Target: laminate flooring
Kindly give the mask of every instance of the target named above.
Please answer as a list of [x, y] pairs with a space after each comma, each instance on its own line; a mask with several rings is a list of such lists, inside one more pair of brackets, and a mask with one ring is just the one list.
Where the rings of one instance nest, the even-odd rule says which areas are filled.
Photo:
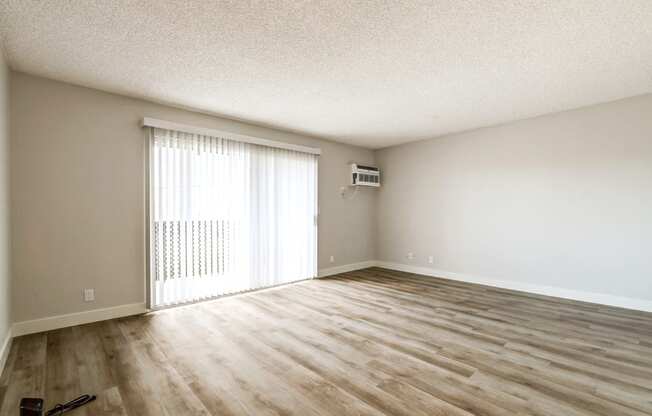
[[652, 415], [652, 314], [523, 293], [377, 268], [372, 268], [142, 315], [62, 329], [15, 338], [0, 384], [0, 415], [18, 415], [18, 401], [25, 396], [45, 397], [48, 408], [86, 392], [98, 394], [98, 400], [70, 415], [338, 415], [471, 416], [519, 415], [586, 416]]

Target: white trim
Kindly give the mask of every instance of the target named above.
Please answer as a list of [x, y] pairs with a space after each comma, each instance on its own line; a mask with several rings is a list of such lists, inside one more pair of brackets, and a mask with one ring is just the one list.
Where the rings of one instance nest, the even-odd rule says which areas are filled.
[[312, 277], [319, 277], [319, 217], [320, 213], [319, 204], [319, 158], [317, 158], [315, 163], [314, 182], [314, 207], [315, 211], [314, 224], [314, 229], [315, 233], [314, 238], [314, 250], [312, 254], [314, 256], [313, 259], [314, 265], [313, 263]]
[[154, 191], [152, 185], [153, 172], [152, 163], [154, 152], [153, 145], [154, 135], [152, 129], [148, 129], [146, 143], [147, 141], [146, 164], [146, 187], [145, 192], [146, 198], [145, 203], [146, 207], [145, 214], [146, 234], [145, 245], [146, 258], [145, 269], [145, 291], [146, 295], [145, 302], [147, 308], [152, 309], [152, 303], [154, 286], [152, 282], [153, 258], [151, 254], [151, 249], [153, 245], [153, 241], [151, 229], [151, 223], [153, 218], [153, 203]]
[[[377, 267], [464, 282], [472, 283], [537, 294], [643, 311], [652, 312], [652, 301], [555, 287], [501, 280], [398, 263], [371, 260], [327, 268], [319, 269], [318, 278], [373, 267]], [[13, 337], [116, 318], [145, 313], [148, 311], [144, 303], [136, 303], [45, 318], [14, 323], [0, 349], [0, 370], [6, 359]]]
[[12, 343], [13, 336], [12, 335], [12, 331], [11, 326], [7, 332], [5, 339], [2, 343], [2, 345], [0, 348], [0, 376], [2, 375], [10, 350]]
[[560, 298], [618, 307], [641, 311], [652, 312], [652, 301], [591, 292], [581, 291], [556, 287], [489, 278], [423, 267], [390, 262], [376, 261], [375, 264], [378, 267], [428, 276], [438, 277], [463, 282], [479, 284], [501, 288]]
[[13, 323], [12, 334], [14, 337], [57, 329], [67, 327], [95, 322], [139, 314], [147, 312], [145, 303], [135, 303], [106, 308], [98, 309], [32, 320]]
[[263, 146], [279, 148], [307, 153], [321, 155], [321, 149], [313, 147], [293, 144], [249, 136], [213, 129], [189, 125], [161, 120], [149, 117], [144, 117], [142, 123], [142, 127], [151, 127], [184, 132], [187, 133], [204, 135], [214, 137], [224, 138], [230, 140], [254, 144]]
[[377, 263], [377, 261], [371, 260], [367, 261], [349, 264], [322, 269], [319, 270], [317, 277], [320, 278], [337, 274], [342, 273], [358, 270], [375, 266]]

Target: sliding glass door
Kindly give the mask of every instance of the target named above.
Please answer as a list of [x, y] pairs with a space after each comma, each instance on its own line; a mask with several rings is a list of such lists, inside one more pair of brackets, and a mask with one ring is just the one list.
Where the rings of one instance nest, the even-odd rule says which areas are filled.
[[150, 140], [150, 307], [155, 308], [200, 300], [231, 293], [276, 285], [313, 277], [317, 271], [317, 155], [241, 142], [222, 138], [152, 128]]

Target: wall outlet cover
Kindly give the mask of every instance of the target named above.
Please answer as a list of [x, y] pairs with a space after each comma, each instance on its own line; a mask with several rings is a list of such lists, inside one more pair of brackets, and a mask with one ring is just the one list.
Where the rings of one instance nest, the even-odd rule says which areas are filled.
[[94, 289], [84, 289], [83, 293], [84, 301], [87, 302], [91, 302], [95, 300]]

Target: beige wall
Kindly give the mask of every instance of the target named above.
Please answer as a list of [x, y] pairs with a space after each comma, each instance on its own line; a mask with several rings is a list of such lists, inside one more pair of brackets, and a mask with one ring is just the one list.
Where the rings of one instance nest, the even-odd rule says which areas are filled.
[[[349, 162], [374, 163], [373, 151], [249, 125], [14, 72], [11, 77], [12, 210], [13, 220], [14, 321], [19, 321], [143, 301], [145, 256], [144, 152], [145, 148], [144, 133], [138, 124], [144, 115], [176, 122], [193, 124], [276, 140], [321, 147], [322, 153], [319, 164], [319, 202], [320, 208], [319, 267], [323, 268], [374, 259], [375, 221], [373, 214], [375, 192], [366, 189], [350, 201], [339, 196], [339, 187], [348, 184]], [[96, 303], [82, 303], [82, 288], [96, 288]], [[329, 263], [330, 254], [336, 257], [335, 263]]]
[[[383, 186], [378, 195], [378, 258], [382, 260], [495, 279], [648, 300], [652, 297], [652, 94], [616, 102], [385, 149], [376, 153], [376, 160], [383, 173]], [[415, 260], [405, 259], [408, 252], [415, 253]], [[434, 255], [434, 264], [427, 264], [428, 255]]]
[[[13, 321], [20, 321], [144, 301], [144, 174], [145, 135], [138, 122], [147, 116], [294, 143], [321, 147], [319, 189], [320, 209], [319, 268], [329, 267], [376, 259], [483, 277], [651, 300], [652, 256], [647, 255], [652, 243], [652, 101], [651, 95], [385, 149], [377, 152], [227, 120], [13, 72], [11, 76], [11, 184], [13, 295]], [[363, 189], [353, 200], [340, 197], [339, 188], [348, 183], [348, 162], [375, 163], [384, 172], [381, 190]], [[0, 221], [0, 261], [0, 330], [8, 323], [8, 302], [1, 294], [8, 293], [8, 222]], [[6, 121], [0, 105], [0, 158], [7, 158]], [[0, 216], [7, 211], [6, 171], [0, 172]], [[96, 288], [96, 302], [82, 303], [82, 288]], [[415, 260], [405, 259], [408, 252], [415, 253]], [[434, 264], [427, 264], [428, 255], [434, 255]], [[0, 82], [0, 95], [8, 89]], [[330, 254], [336, 257], [335, 263], [329, 263]]]
[[8, 125], [9, 119], [9, 71], [5, 63], [2, 51], [0, 49], [0, 349], [2, 347], [11, 324], [10, 315], [10, 295], [11, 291], [10, 282], [10, 257], [9, 218], [10, 214], [9, 203], [9, 129]]

